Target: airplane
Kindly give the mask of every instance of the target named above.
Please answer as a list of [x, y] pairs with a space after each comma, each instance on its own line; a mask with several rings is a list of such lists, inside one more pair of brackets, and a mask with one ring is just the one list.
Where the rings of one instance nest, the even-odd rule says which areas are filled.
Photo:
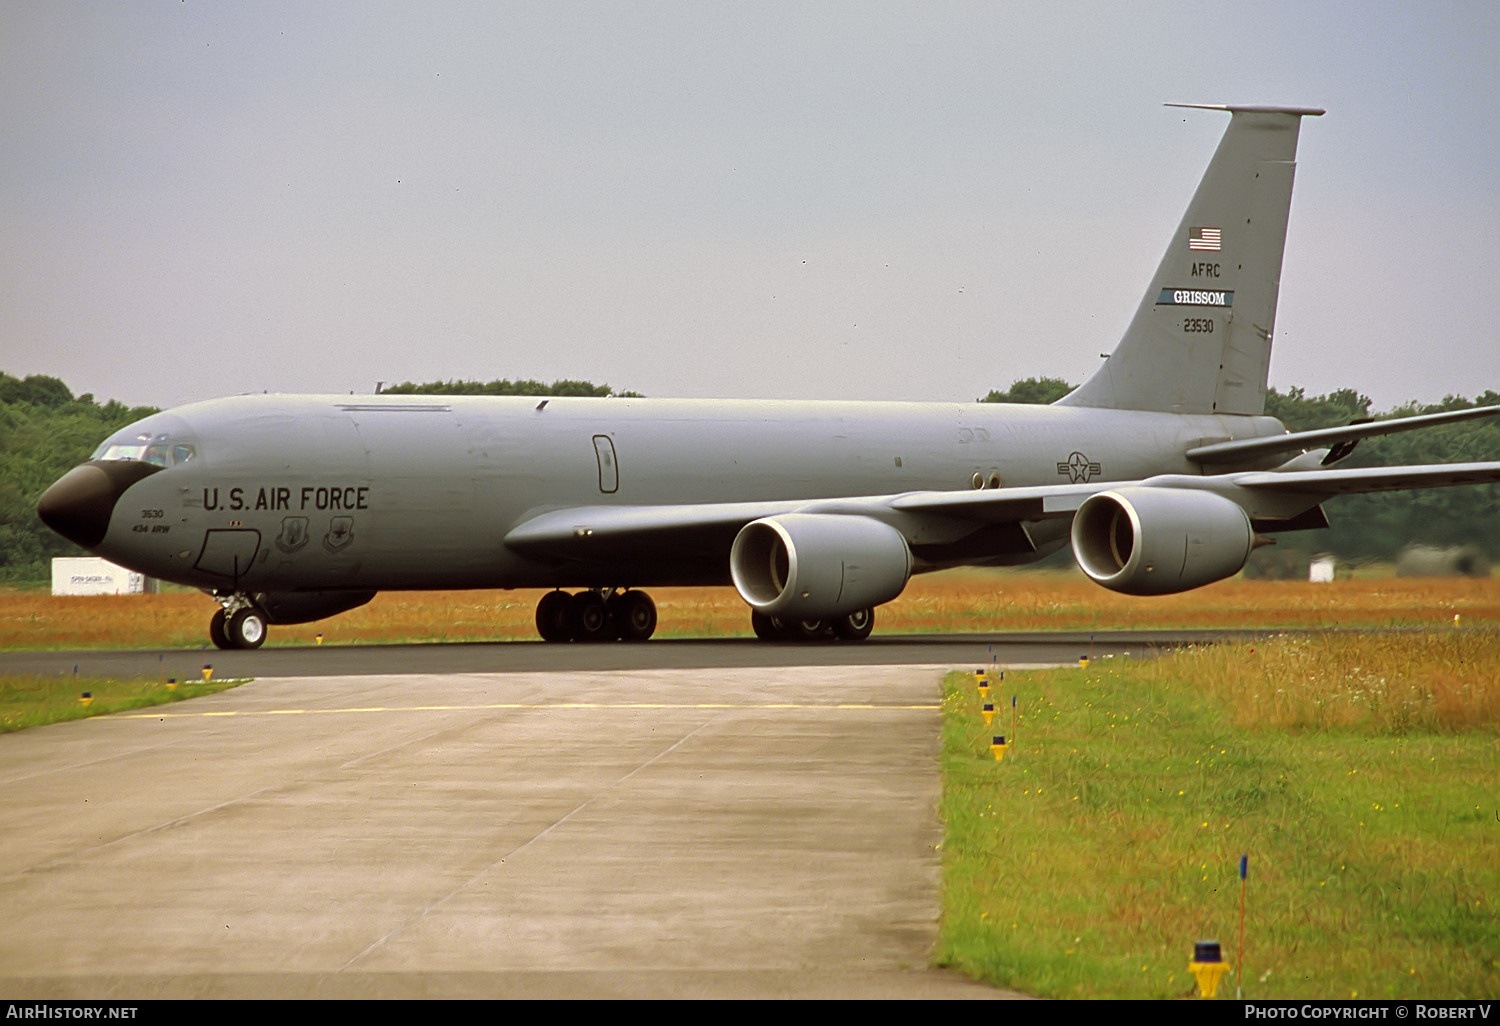
[[534, 397], [245, 395], [200, 402], [152, 415], [117, 432], [39, 498], [40, 520], [84, 548], [141, 574], [206, 590], [220, 603], [208, 631], [219, 648], [258, 648], [272, 625], [312, 622], [365, 604], [380, 590], [544, 588], [535, 623], [547, 642], [649, 639], [658, 617], [646, 587], [733, 585], [749, 607], [759, 639], [867, 638], [879, 606], [899, 596], [912, 574], [957, 566], [1025, 565], [1069, 545], [1081, 569], [1102, 587], [1137, 596], [1180, 592], [1235, 575], [1271, 533], [1328, 526], [1322, 503], [1341, 494], [1500, 481], [1500, 462], [1353, 469], [1337, 467], [1363, 437], [1500, 413], [1491, 407], [1291, 433], [1263, 409], [1300, 123], [1320, 108], [1174, 104], [1229, 113], [1229, 124], [1118, 346], [1082, 385], [1052, 405]]

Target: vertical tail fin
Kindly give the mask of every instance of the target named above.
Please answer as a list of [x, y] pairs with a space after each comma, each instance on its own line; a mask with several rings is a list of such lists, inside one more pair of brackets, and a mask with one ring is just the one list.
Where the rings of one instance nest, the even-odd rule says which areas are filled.
[[1231, 121], [1124, 336], [1103, 367], [1058, 404], [1182, 413], [1219, 413], [1257, 415], [1262, 413], [1295, 164], [1294, 159], [1301, 117], [1323, 114], [1319, 109], [1270, 107], [1212, 106], [1231, 113]]

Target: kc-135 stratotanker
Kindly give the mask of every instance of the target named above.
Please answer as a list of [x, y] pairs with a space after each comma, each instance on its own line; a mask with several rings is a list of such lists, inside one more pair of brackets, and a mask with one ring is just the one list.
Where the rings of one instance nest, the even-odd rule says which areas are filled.
[[117, 432], [40, 497], [40, 519], [84, 548], [144, 575], [205, 589], [219, 601], [209, 632], [219, 647], [256, 648], [272, 625], [313, 621], [360, 606], [381, 590], [544, 587], [536, 624], [547, 641], [649, 638], [657, 615], [645, 586], [734, 584], [760, 638], [868, 637], [877, 607], [899, 596], [912, 574], [953, 566], [1026, 564], [1070, 544], [1082, 570], [1103, 587], [1138, 596], [1184, 591], [1236, 574], [1254, 547], [1276, 532], [1327, 526], [1322, 503], [1340, 494], [1500, 481], [1500, 462], [1337, 469], [1361, 437], [1500, 413], [1499, 406], [1292, 433], [1263, 409], [1300, 123], [1321, 109], [1221, 105], [1230, 123], [1123, 337], [1099, 370], [1053, 405], [578, 398], [248, 395], [201, 402], [153, 415]]

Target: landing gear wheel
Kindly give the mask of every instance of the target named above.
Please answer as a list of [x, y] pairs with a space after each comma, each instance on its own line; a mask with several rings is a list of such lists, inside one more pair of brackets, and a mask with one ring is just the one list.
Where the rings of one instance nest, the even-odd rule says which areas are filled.
[[255, 649], [260, 647], [266, 639], [268, 633], [266, 615], [252, 606], [238, 610], [227, 618], [225, 625], [225, 633], [231, 647], [239, 649]]
[[833, 629], [836, 636], [842, 640], [851, 641], [862, 641], [870, 635], [873, 629], [875, 616], [873, 608], [864, 608], [833, 620]]
[[571, 630], [569, 620], [571, 596], [561, 591], [554, 591], [547, 594], [539, 601], [536, 612], [536, 626], [543, 640], [550, 642], [565, 642], [571, 639]]
[[654, 602], [645, 592], [628, 591], [611, 597], [607, 604], [608, 617], [612, 625], [614, 635], [625, 641], [643, 641], [649, 639], [654, 632], [657, 622], [657, 612]]
[[764, 641], [781, 640], [784, 636], [779, 623], [773, 616], [757, 611], [751, 611], [751, 626], [757, 638]]
[[211, 641], [218, 649], [225, 650], [233, 647], [226, 631], [227, 613], [221, 608], [214, 613], [210, 621], [209, 632]]
[[786, 628], [793, 639], [803, 641], [810, 641], [817, 640], [823, 637], [828, 626], [826, 621], [814, 619], [800, 619], [786, 622]]
[[825, 621], [815, 619], [803, 620], [789, 619], [752, 610], [751, 625], [757, 637], [762, 640], [788, 640], [803, 641], [814, 640], [822, 636], [827, 625]]
[[609, 629], [610, 624], [603, 598], [597, 593], [592, 591], [578, 592], [570, 598], [568, 611], [572, 638], [577, 641], [586, 642], [607, 640], [610, 636]]

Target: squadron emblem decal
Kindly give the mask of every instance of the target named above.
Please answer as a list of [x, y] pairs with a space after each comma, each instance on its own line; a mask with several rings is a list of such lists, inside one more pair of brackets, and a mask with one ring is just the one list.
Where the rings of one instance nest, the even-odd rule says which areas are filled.
[[292, 516], [283, 519], [279, 533], [275, 541], [276, 546], [282, 551], [289, 554], [298, 551], [309, 542], [308, 517]]
[[353, 540], [354, 517], [340, 516], [332, 519], [328, 533], [323, 537], [322, 544], [329, 553], [336, 553], [348, 546]]
[[1090, 461], [1087, 456], [1080, 452], [1074, 451], [1070, 455], [1067, 461], [1056, 463], [1058, 473], [1069, 478], [1070, 483], [1085, 483], [1101, 473], [1102, 468], [1100, 463]]

